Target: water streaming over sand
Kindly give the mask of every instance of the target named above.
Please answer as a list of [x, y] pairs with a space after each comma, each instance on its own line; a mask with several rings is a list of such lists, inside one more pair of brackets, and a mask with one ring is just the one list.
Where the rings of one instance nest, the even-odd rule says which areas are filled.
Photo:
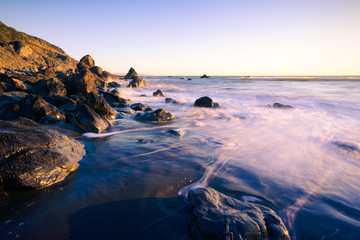
[[[125, 239], [138, 239], [146, 236], [151, 239], [162, 239], [171, 235], [175, 239], [190, 239], [187, 232], [186, 209], [183, 199], [191, 188], [210, 186], [219, 191], [242, 200], [259, 202], [272, 208], [282, 217], [293, 239], [360, 239], [360, 117], [360, 78], [322, 77], [311, 78], [241, 77], [215, 77], [208, 79], [193, 77], [191, 81], [177, 77], [147, 77], [149, 87], [136, 89], [120, 88], [122, 96], [149, 106], [153, 109], [163, 108], [175, 115], [175, 121], [164, 124], [144, 123], [133, 121], [133, 115], [114, 121], [114, 126], [101, 134], [86, 133], [77, 139], [85, 143], [88, 155], [81, 161], [79, 171], [60, 188], [54, 187], [36, 195], [32, 193], [19, 203], [19, 195], [1, 205], [11, 206], [21, 212], [11, 217], [3, 217], [2, 234], [30, 234], [33, 239], [46, 239], [56, 228], [60, 236], [53, 239], [76, 239], [72, 236], [96, 239], [105, 231], [112, 237], [118, 234]], [[208, 96], [221, 105], [221, 109], [206, 109], [193, 107], [194, 100], [203, 96]], [[275, 102], [290, 105], [295, 109], [278, 109], [270, 107]], [[109, 223], [95, 229], [100, 223], [92, 219], [113, 219]], [[171, 135], [167, 130], [182, 130], [184, 134], [180, 136]], [[34, 228], [44, 223], [48, 229], [34, 233]], [[151, 96], [157, 89], [161, 89], [165, 98]], [[165, 103], [166, 97], [170, 97], [181, 103], [175, 104]], [[50, 216], [57, 219], [54, 224], [46, 221]], [[79, 230], [90, 229], [89, 234], [81, 235]], [[37, 203], [24, 208], [27, 202]], [[134, 216], [128, 224], [127, 216]], [[137, 225], [142, 231], [132, 228]], [[62, 205], [61, 211], [55, 209]]]

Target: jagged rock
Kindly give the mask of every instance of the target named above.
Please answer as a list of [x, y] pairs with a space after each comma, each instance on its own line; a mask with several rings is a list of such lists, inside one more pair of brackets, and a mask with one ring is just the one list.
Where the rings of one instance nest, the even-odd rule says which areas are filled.
[[195, 106], [199, 107], [216, 108], [220, 108], [220, 104], [218, 103], [214, 103], [212, 99], [210, 97], [206, 96], [202, 97], [196, 100], [194, 104]]
[[55, 78], [52, 78], [48, 80], [39, 80], [35, 86], [34, 91], [37, 94], [43, 96], [61, 95], [65, 96], [67, 95], [67, 91], [64, 84], [59, 80]]
[[97, 66], [94, 66], [90, 68], [90, 71], [95, 74], [99, 76], [100, 77], [101, 77], [103, 73], [103, 69], [101, 67]]
[[75, 105], [76, 103], [77, 102], [68, 97], [60, 95], [55, 95], [57, 94], [45, 97], [44, 98], [45, 101], [53, 105], [58, 108], [66, 104], [71, 103]]
[[290, 240], [288, 232], [280, 217], [276, 215], [274, 211], [267, 207], [258, 204], [250, 203], [246, 203], [218, 192], [211, 188], [207, 187], [190, 190], [188, 194], [188, 199], [191, 215], [191, 226], [193, 235], [197, 239], [232, 239], [236, 240], [251, 239], [276, 240], [274, 239]]
[[79, 74], [75, 75], [66, 82], [65, 84], [67, 92], [70, 95], [78, 95], [78, 94], [82, 95], [86, 95], [90, 93], [90, 92], [94, 92], [97, 93], [98, 91], [95, 82], [97, 80], [97, 76], [93, 74], [90, 70], [86, 69], [82, 69]]
[[95, 66], [95, 62], [91, 56], [89, 55], [85, 55], [85, 56], [81, 58], [81, 59], [77, 65], [77, 68], [80, 69], [89, 69]]
[[127, 106], [130, 102], [130, 100], [125, 99], [121, 97], [117, 94], [114, 92], [107, 92], [103, 94], [103, 96], [110, 105], [110, 106], [115, 107], [123, 107]]
[[111, 108], [111, 107], [106, 100], [106, 99], [100, 96], [93, 93], [89, 93], [86, 98], [86, 99], [85, 103], [90, 106], [93, 110], [100, 115], [105, 117], [110, 120], [115, 119], [116, 117], [116, 111]]
[[201, 78], [211, 78], [205, 74], [200, 77]]
[[274, 108], [288, 109], [292, 109], [295, 108], [289, 105], [285, 105], [280, 103], [275, 103], [271, 106]]
[[161, 90], [158, 89], [156, 92], [153, 92], [153, 96], [158, 97], [164, 97], [164, 95]]
[[12, 102], [17, 102], [21, 100], [27, 95], [28, 95], [27, 93], [20, 91], [10, 91], [12, 92], [8, 92], [0, 93], [0, 105], [1, 105]]
[[74, 115], [74, 121], [79, 127], [88, 132], [100, 133], [104, 130], [111, 126], [110, 122], [105, 118], [99, 115], [89, 106], [83, 103], [79, 103], [73, 113]]
[[50, 67], [51, 68], [46, 68], [38, 72], [36, 76], [39, 79], [47, 79], [56, 78], [57, 75], [54, 68]]
[[54, 121], [60, 121], [65, 119], [65, 116], [58, 111], [58, 109], [49, 103], [46, 102], [42, 97], [31, 94], [29, 94], [21, 100], [17, 102], [12, 103], [8, 103], [4, 105], [0, 108], [0, 118], [4, 120], [11, 120], [15, 119], [19, 117], [25, 117], [33, 120], [37, 122], [44, 121], [51, 119]]
[[147, 107], [141, 103], [135, 103], [131, 105], [130, 104], [130, 108], [134, 110], [135, 111], [145, 111], [143, 110], [147, 109]]
[[146, 112], [152, 112], [154, 110], [150, 107], [148, 107], [143, 111]]
[[140, 113], [139, 113], [135, 115], [134, 120], [141, 121], [162, 122], [165, 122], [170, 121], [175, 119], [175, 117], [169, 112], [167, 112], [163, 109], [158, 109], [152, 112]]
[[1, 74], [0, 77], [0, 82], [3, 84], [1, 85], [5, 92], [6, 91], [21, 91], [30, 92], [33, 90], [31, 86], [25, 83], [24, 82], [13, 77], [5, 74]]
[[22, 187], [41, 188], [49, 186], [60, 181], [64, 180], [66, 176], [77, 169], [79, 165], [78, 163], [85, 154], [84, 145], [81, 143], [62, 134], [57, 131], [38, 124], [28, 119], [23, 118], [15, 121], [4, 121], [0, 120], [0, 176], [2, 185], [5, 189], [9, 189]]
[[146, 81], [142, 78], [134, 77], [132, 81], [129, 83], [128, 87], [132, 88], [139, 87], [146, 87], [147, 85]]
[[125, 76], [124, 79], [129, 79], [138, 78], [138, 75], [136, 71], [131, 67], [128, 72]]
[[105, 80], [101, 78], [96, 78], [95, 82], [95, 86], [96, 84], [97, 88], [102, 89], [104, 89], [108, 87], [108, 82]]
[[109, 82], [108, 85], [109, 88], [117, 88], [122, 86], [118, 83], [116, 82]]
[[101, 76], [102, 78], [108, 81], [117, 81], [119, 80], [119, 76], [114, 74], [109, 73], [111, 72], [103, 71], [102, 75]]

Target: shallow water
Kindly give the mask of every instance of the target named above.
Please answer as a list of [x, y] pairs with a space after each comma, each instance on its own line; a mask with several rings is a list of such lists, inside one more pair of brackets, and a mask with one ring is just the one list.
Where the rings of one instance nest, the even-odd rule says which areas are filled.
[[[133, 115], [127, 115], [125, 119], [114, 122], [114, 127], [100, 135], [90, 134], [75, 137], [85, 144], [87, 152], [77, 172], [60, 184], [38, 191], [12, 192], [2, 193], [0, 197], [0, 239], [190, 239], [187, 207], [184, 200], [188, 189], [199, 186], [210, 186], [223, 193], [245, 201], [256, 202], [270, 207], [280, 215], [289, 230], [292, 239], [360, 239], [360, 94], [360, 78], [323, 77], [311, 78], [277, 78], [215, 77], [208, 79], [193, 77], [191, 81], [173, 77], [147, 77], [149, 87], [136, 89], [119, 88], [123, 97], [131, 99], [134, 103], [140, 102], [154, 109], [163, 108], [175, 115], [175, 121], [164, 124], [144, 123], [133, 121]], [[206, 95], [221, 104], [221, 109], [206, 109], [193, 107], [194, 100]], [[151, 96], [156, 89], [161, 89], [165, 95], [181, 102], [180, 104], [166, 104], [164, 98]], [[295, 109], [276, 109], [268, 106], [276, 102], [291, 105]], [[181, 137], [171, 135], [167, 130], [181, 130], [186, 133]]]

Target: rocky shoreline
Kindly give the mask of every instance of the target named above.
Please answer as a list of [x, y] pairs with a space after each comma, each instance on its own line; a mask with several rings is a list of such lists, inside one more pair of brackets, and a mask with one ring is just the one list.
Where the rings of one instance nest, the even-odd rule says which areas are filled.
[[[14, 61], [13, 65], [0, 66], [0, 174], [2, 190], [25, 188], [41, 189], [62, 181], [79, 167], [79, 162], [86, 153], [83, 144], [45, 125], [58, 124], [69, 124], [82, 133], [87, 132], [100, 133], [112, 126], [111, 120], [124, 118], [124, 114], [133, 114], [134, 121], [153, 122], [161, 123], [174, 120], [175, 116], [163, 109], [153, 109], [140, 103], [134, 103], [128, 99], [124, 99], [116, 88], [123, 86], [130, 88], [147, 86], [146, 81], [140, 77], [132, 67], [124, 78], [112, 74], [95, 65], [95, 61], [90, 55], [86, 55], [78, 63], [53, 45], [62, 55], [55, 55], [51, 58], [48, 53], [40, 52], [32, 40], [22, 41], [7, 40], [2, 36], [1, 51], [8, 51], [7, 56], [13, 56], [20, 57], [24, 63]], [[196, 239], [289, 239], [288, 233], [280, 218], [270, 209], [263, 206], [245, 203], [217, 192], [213, 189], [207, 188], [190, 190], [188, 200], [192, 220], [193, 234]], [[194, 107], [220, 108], [220, 104], [213, 102], [211, 98], [205, 96], [195, 100]], [[153, 93], [153, 97], [165, 97], [160, 89]], [[177, 104], [177, 100], [166, 97], [165, 102]], [[291, 108], [291, 106], [274, 104], [274, 108]], [[15, 30], [5, 28], [1, 22], [2, 32]], [[42, 54], [44, 61], [36, 60]], [[44, 42], [37, 40], [43, 45], [49, 46]], [[209, 78], [204, 74], [203, 78]]]

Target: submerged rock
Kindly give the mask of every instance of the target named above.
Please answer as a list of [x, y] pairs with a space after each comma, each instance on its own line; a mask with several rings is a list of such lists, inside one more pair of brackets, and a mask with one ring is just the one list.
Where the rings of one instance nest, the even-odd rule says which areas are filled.
[[201, 78], [211, 78], [205, 74], [200, 77]]
[[141, 113], [137, 113], [139, 114], [135, 115], [134, 120], [141, 121], [161, 122], [165, 122], [170, 121], [175, 119], [175, 117], [169, 112], [167, 112], [163, 109], [158, 109], [156, 110], [151, 112]]
[[191, 221], [192, 233], [196, 239], [232, 239], [236, 240], [249, 239], [259, 239], [268, 240], [279, 239], [286, 240], [290, 239], [287, 229], [280, 218], [274, 211], [267, 207], [253, 203], [246, 203], [218, 192], [211, 188], [207, 187], [190, 190], [188, 194], [188, 201], [191, 213]]
[[220, 108], [220, 104], [218, 103], [214, 103], [212, 99], [210, 97], [206, 96], [202, 97], [196, 100], [194, 104], [195, 106], [199, 107], [216, 108]]
[[289, 105], [285, 105], [280, 103], [275, 103], [271, 106], [274, 108], [288, 109], [292, 109], [295, 108]]
[[74, 121], [78, 126], [88, 132], [100, 133], [104, 130], [111, 126], [110, 122], [105, 118], [99, 115], [89, 106], [83, 103], [79, 103], [73, 113]]
[[0, 178], [5, 189], [21, 187], [42, 188], [64, 180], [66, 176], [77, 169], [79, 165], [78, 163], [85, 154], [84, 145], [81, 143], [45, 126], [42, 126], [28, 119], [23, 118], [12, 122], [0, 120]]
[[185, 131], [183, 130], [176, 130], [170, 129], [172, 130], [169, 130], [166, 132], [175, 136], [182, 137], [184, 134], [185, 136]]
[[164, 97], [164, 95], [161, 90], [158, 89], [156, 92], [153, 92], [153, 96], [158, 97]]
[[89, 93], [86, 98], [86, 104], [88, 104], [94, 111], [100, 115], [105, 117], [110, 120], [115, 119], [116, 117], [116, 111], [113, 109], [111, 107], [105, 99], [99, 95], [93, 93]]
[[166, 98], [165, 101], [165, 103], [177, 104], [181, 103], [180, 102], [172, 98]]
[[125, 79], [129, 79], [138, 78], [138, 75], [134, 68], [131, 67], [128, 72], [124, 78]]
[[132, 81], [130, 82], [128, 86], [129, 88], [142, 87], [146, 87], [147, 85], [146, 81], [142, 78], [134, 77]]
[[0, 108], [0, 118], [6, 120], [11, 120], [15, 119], [19, 117], [25, 117], [33, 120], [39, 122], [45, 120], [53, 119], [53, 121], [57, 121], [64, 120], [65, 116], [59, 112], [57, 108], [44, 100], [42, 97], [31, 94], [25, 96], [22, 100], [12, 103], [8, 103], [4, 105]]

